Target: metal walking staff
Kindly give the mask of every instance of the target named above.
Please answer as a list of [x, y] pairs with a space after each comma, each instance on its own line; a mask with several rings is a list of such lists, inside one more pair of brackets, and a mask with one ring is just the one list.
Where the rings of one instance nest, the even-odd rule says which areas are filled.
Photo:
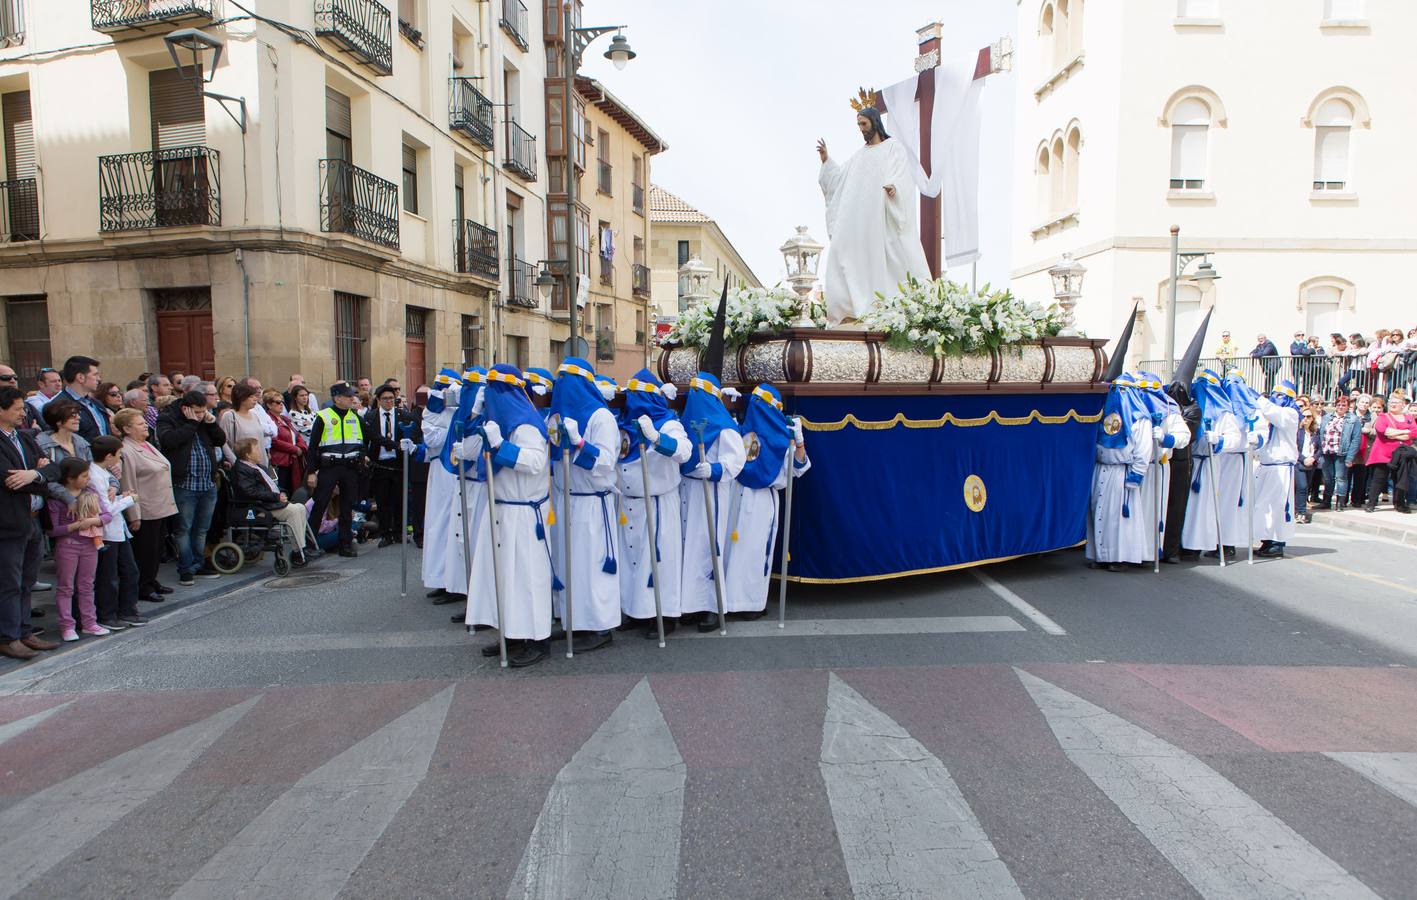
[[[464, 588], [465, 595], [471, 586], [472, 556], [472, 546], [467, 505], [466, 482], [466, 462], [459, 457], [457, 461], [457, 473], [459, 492], [459, 519], [461, 523], [462, 539], [464, 555], [463, 564], [465, 577]], [[457, 449], [461, 449], [460, 442]]]
[[[720, 635], [726, 635], [726, 616], [719, 542], [716, 527], [716, 515], [714, 499], [715, 492], [708, 479], [703, 479], [705, 506], [717, 605], [720, 628]], [[690, 424], [699, 436], [698, 445], [700, 464], [707, 464], [703, 435], [707, 424], [701, 420]]]
[[571, 455], [570, 444], [563, 422], [558, 422], [558, 443], [562, 446], [561, 463], [563, 510], [561, 527], [563, 538], [563, 566], [564, 614], [563, 628], [566, 641], [566, 658], [573, 658], [573, 604], [571, 534], [573, 527], [570, 500], [570, 477]]
[[779, 629], [785, 628], [785, 619], [788, 567], [790, 557], [789, 546], [791, 532], [793, 487], [795, 480], [795, 455], [796, 449], [795, 445], [790, 449], [789, 464], [790, 468], [786, 486], [784, 490], [784, 512], [782, 536], [781, 566], [779, 589]]
[[[489, 550], [491, 556], [494, 582], [494, 590], [501, 668], [508, 668], [508, 662], [505, 629], [504, 604], [501, 573], [498, 557], [498, 539], [495, 508], [494, 476], [491, 455], [484, 432], [483, 439], [482, 457], [485, 468], [485, 482], [487, 490], [487, 518], [491, 543]], [[469, 581], [469, 592], [472, 585]]]
[[1217, 532], [1217, 554], [1222, 568], [1226, 567], [1225, 549], [1221, 532], [1221, 517], [1220, 513], [1217, 468], [1215, 464], [1216, 452], [1213, 444], [1210, 449], [1210, 455], [1204, 458], [1210, 463], [1210, 470], [1207, 474], [1212, 486]]
[[1244, 466], [1243, 498], [1247, 508], [1247, 536], [1249, 544], [1248, 565], [1254, 565], [1254, 498], [1255, 476], [1249, 446], [1247, 433], [1245, 449], [1243, 454]]
[[401, 579], [401, 597], [407, 597], [407, 546], [409, 538], [408, 505], [409, 483], [408, 460], [408, 451], [402, 451], [402, 524], [400, 545]]
[[651, 445], [645, 440], [641, 445], [640, 459], [645, 509], [646, 527], [655, 605], [659, 648], [666, 647], [660, 588], [660, 578], [657, 565], [658, 531], [658, 524], [654, 506], [654, 499], [651, 495], [647, 455]]
[[1160, 574], [1160, 563], [1162, 552], [1161, 524], [1162, 518], [1162, 506], [1165, 495], [1165, 479], [1166, 465], [1161, 463], [1153, 464], [1156, 476], [1153, 482], [1156, 492], [1156, 501], [1152, 505], [1152, 519], [1153, 569], [1155, 574]]

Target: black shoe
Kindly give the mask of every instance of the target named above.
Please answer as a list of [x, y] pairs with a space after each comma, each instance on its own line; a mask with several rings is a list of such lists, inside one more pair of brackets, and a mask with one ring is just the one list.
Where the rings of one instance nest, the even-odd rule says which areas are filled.
[[108, 619], [99, 619], [98, 624], [115, 632], [125, 630], [128, 626], [123, 622], [115, 617]]
[[31, 618], [43, 618], [45, 614], [44, 610], [39, 608], [32, 608]]
[[[493, 658], [500, 657], [501, 653], [501, 649], [500, 642], [493, 642], [481, 648], [480, 653], [484, 658]], [[518, 648], [519, 641], [509, 640], [507, 643], [509, 658], [514, 655]]]
[[173, 593], [175, 589], [159, 584], [154, 589], [154, 593], [161, 595], [169, 595]]
[[467, 598], [465, 594], [448, 592], [444, 591], [442, 595], [432, 600], [432, 605], [446, 605], [466, 602]]
[[509, 657], [509, 666], [516, 668], [528, 667], [548, 658], [549, 654], [548, 641], [523, 641], [516, 654]]
[[358, 552], [352, 547], [341, 547], [338, 552], [338, 556], [344, 558], [357, 558]]
[[[652, 619], [647, 629], [643, 635], [644, 639], [658, 640], [658, 627]], [[673, 618], [664, 618], [664, 633], [666, 637], [674, 632], [677, 628], [678, 620]]]
[[[1236, 549], [1232, 546], [1226, 546], [1225, 548], [1226, 559], [1234, 559], [1236, 555]], [[1204, 558], [1218, 558], [1218, 554], [1216, 550], [1208, 550], [1201, 554]]]
[[719, 618], [717, 613], [705, 613], [697, 626], [698, 633], [708, 633], [720, 630]]
[[417, 548], [421, 550], [423, 547], [423, 540], [422, 536], [416, 536], [414, 539], [414, 543]]
[[573, 648], [575, 652], [590, 652], [610, 645], [613, 640], [613, 633], [608, 632], [579, 632], [574, 639]]
[[378, 548], [385, 548], [395, 543], [395, 540], [391, 537], [385, 536], [380, 538], [378, 544]]
[[1262, 548], [1256, 551], [1255, 555], [1258, 557], [1271, 558], [1284, 558], [1284, 547], [1279, 544], [1271, 544], [1270, 546]]
[[735, 621], [752, 621], [757, 620], [763, 617], [765, 613], [765, 610], [752, 611], [734, 612], [727, 615]]
[[426, 593], [426, 599], [435, 599], [441, 597], [447, 593], [445, 589], [441, 587], [438, 587]]
[[137, 614], [132, 614], [128, 615], [121, 615], [117, 618], [128, 627], [139, 627], [148, 624], [149, 620], [147, 617]]
[[195, 577], [211, 579], [223, 577], [221, 573], [217, 570], [209, 563], [200, 567], [195, 573]]
[[1166, 556], [1162, 558], [1161, 562], [1165, 564], [1180, 564], [1182, 560], [1181, 556], [1176, 556]]
[[654, 628], [653, 620], [649, 620], [648, 627], [645, 620], [636, 619], [627, 616], [622, 619], [622, 623], [614, 629], [615, 631], [622, 632], [630, 631], [639, 629]]
[[453, 614], [450, 618], [450, 622], [456, 624], [466, 624], [466, 612], [461, 614]]
[[1123, 565], [1116, 563], [1108, 563], [1105, 567], [1108, 572], [1122, 572], [1126, 570]]
[[548, 641], [565, 640], [565, 632], [563, 626], [559, 624], [552, 627]]
[[1180, 559], [1186, 561], [1194, 561], [1200, 558], [1200, 551], [1194, 550], [1187, 550], [1183, 549], [1180, 553]]
[[188, 587], [195, 585], [195, 580], [193, 575], [189, 574], [180, 574], [178, 580], [179, 586]]
[[160, 603], [165, 602], [165, 597], [158, 594], [148, 594], [150, 595], [140, 596], [138, 599], [145, 602], [154, 603]]

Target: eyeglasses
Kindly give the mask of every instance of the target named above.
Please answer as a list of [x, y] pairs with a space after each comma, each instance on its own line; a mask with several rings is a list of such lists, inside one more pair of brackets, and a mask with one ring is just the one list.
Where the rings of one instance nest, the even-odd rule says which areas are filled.
[[18, 377], [14, 374], [0, 374], [0, 382], [18, 382]]
[[115, 390], [108, 392], [107, 396], [112, 397], [121, 397], [122, 395], [120, 391]]

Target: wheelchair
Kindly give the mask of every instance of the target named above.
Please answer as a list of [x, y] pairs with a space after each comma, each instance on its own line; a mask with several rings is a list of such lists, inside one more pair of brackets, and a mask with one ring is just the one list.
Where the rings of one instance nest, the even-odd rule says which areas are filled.
[[302, 568], [309, 563], [309, 555], [302, 551], [307, 535], [297, 536], [289, 526], [276, 520], [269, 511], [259, 506], [233, 502], [228, 505], [227, 526], [224, 540], [213, 548], [211, 558], [212, 566], [223, 574], [235, 574], [249, 561], [256, 561], [266, 552], [274, 553], [273, 570], [276, 577], [285, 577], [295, 568]]

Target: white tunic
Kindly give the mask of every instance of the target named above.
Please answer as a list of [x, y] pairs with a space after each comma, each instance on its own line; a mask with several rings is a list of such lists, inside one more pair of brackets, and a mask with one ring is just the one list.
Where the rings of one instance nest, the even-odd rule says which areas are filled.
[[[497, 531], [496, 564], [500, 570], [503, 608], [506, 616], [505, 637], [512, 640], [546, 640], [551, 630], [551, 576], [547, 544], [537, 536], [537, 522], [545, 516], [547, 491], [546, 468], [548, 461], [547, 442], [533, 425], [520, 425], [509, 438], [520, 450], [515, 466], [494, 471], [493, 482], [497, 504], [496, 527]], [[469, 624], [497, 626], [496, 605], [490, 522], [478, 529], [469, 602]], [[485, 497], [485, 485], [479, 485]]]
[[[1115, 449], [1097, 445], [1087, 532], [1086, 558], [1103, 563], [1140, 563], [1143, 559], [1150, 518], [1141, 502], [1140, 483], [1152, 461], [1153, 427], [1149, 418], [1141, 417], [1133, 422], [1125, 446]], [[1128, 489], [1128, 475], [1137, 484], [1137, 488]]]
[[440, 413], [425, 413], [421, 427], [429, 468], [425, 496], [424, 523], [424, 543], [422, 553], [421, 577], [426, 588], [446, 588], [444, 577], [447, 554], [447, 534], [456, 503], [454, 496], [456, 489], [455, 478], [442, 464], [439, 458], [445, 442], [451, 417], [451, 410]]
[[1255, 455], [1258, 463], [1255, 492], [1255, 539], [1285, 542], [1291, 540], [1294, 534], [1294, 467], [1298, 458], [1297, 437], [1300, 413], [1298, 409], [1275, 404], [1267, 398], [1260, 398], [1260, 412], [1273, 429]]
[[713, 561], [705, 502], [704, 483], [710, 485], [718, 547], [724, 550], [728, 533], [728, 504], [736, 478], [746, 461], [746, 450], [741, 436], [736, 430], [724, 428], [703, 455], [703, 461], [721, 465], [721, 476], [717, 482], [686, 476], [681, 485], [681, 511], [684, 539], [680, 590], [683, 613], [716, 612], [718, 608], [713, 577]]
[[[572, 625], [575, 631], [603, 631], [615, 628], [621, 623], [616, 477], [620, 444], [619, 429], [615, 415], [607, 408], [598, 408], [587, 422], [577, 423], [584, 441], [598, 451], [593, 468], [589, 470], [575, 463], [584, 451], [572, 453], [570, 464], [558, 466], [558, 477], [570, 476], [570, 511], [557, 509], [558, 526], [571, 528]], [[616, 571], [606, 573], [604, 569], [607, 558], [616, 559]], [[566, 571], [557, 570], [561, 580], [566, 581]], [[558, 598], [558, 612], [565, 598]]]
[[[457, 474], [447, 473], [449, 518], [444, 537], [444, 587], [449, 593], [466, 594], [468, 565], [463, 530], [465, 520], [471, 522], [472, 534], [475, 539], [480, 516], [486, 505], [484, 484], [476, 480], [475, 460], [481, 451], [481, 438], [475, 435], [464, 439], [456, 449], [458, 459], [467, 460], [467, 465], [455, 465], [455, 469], [463, 471], [461, 492]], [[461, 504], [464, 493], [467, 506], [465, 511]]]
[[[894, 138], [862, 147], [842, 165], [829, 157], [822, 165], [818, 180], [826, 200], [826, 218], [830, 242], [826, 257], [825, 292], [829, 325], [863, 317], [875, 300], [877, 291], [892, 298], [908, 273], [923, 281], [931, 278], [916, 223], [917, 194], [905, 148]], [[894, 186], [895, 198], [887, 197], [884, 186]]]
[[768, 488], [751, 489], [735, 480], [732, 487], [736, 499], [729, 504], [736, 519], [730, 522], [730, 534], [724, 566], [725, 582], [725, 609], [729, 612], [759, 612], [764, 611], [768, 595], [774, 545], [780, 524], [779, 492], [786, 488], [789, 471], [798, 478], [810, 469], [810, 458], [794, 466], [794, 446], [788, 445], [780, 472]]
[[659, 427], [660, 435], [675, 441], [673, 454], [667, 455], [655, 449], [641, 450], [641, 459], [618, 464], [625, 524], [620, 527], [620, 555], [619, 562], [621, 605], [625, 616], [638, 619], [649, 619], [655, 616], [655, 590], [650, 584], [651, 566], [646, 516], [648, 509], [644, 501], [644, 468], [648, 469], [651, 506], [655, 517], [658, 585], [662, 616], [673, 618], [681, 614], [680, 597], [682, 534], [679, 467], [690, 458], [692, 447], [682, 424], [676, 419], [668, 419]]
[[1247, 539], [1239, 501], [1244, 479], [1243, 452], [1246, 439], [1237, 419], [1227, 409], [1213, 423], [1213, 433], [1220, 449], [1216, 456], [1216, 464], [1211, 463], [1212, 444], [1202, 431], [1192, 449], [1193, 469], [1191, 491], [1181, 538], [1182, 547], [1189, 550], [1214, 550], [1218, 544], [1216, 498], [1218, 492], [1220, 505], [1220, 532], [1226, 545], [1244, 544]]
[[[1156, 529], [1154, 540], [1144, 546], [1143, 562], [1155, 561], [1157, 550], [1165, 531], [1165, 514], [1171, 476], [1170, 463], [1174, 450], [1186, 447], [1190, 440], [1190, 431], [1180, 413], [1170, 412], [1164, 418], [1162, 424], [1153, 429], [1154, 447], [1154, 464], [1148, 468], [1141, 490], [1141, 502], [1149, 522], [1154, 522]], [[1172, 440], [1170, 446], [1165, 445], [1168, 437]]]

